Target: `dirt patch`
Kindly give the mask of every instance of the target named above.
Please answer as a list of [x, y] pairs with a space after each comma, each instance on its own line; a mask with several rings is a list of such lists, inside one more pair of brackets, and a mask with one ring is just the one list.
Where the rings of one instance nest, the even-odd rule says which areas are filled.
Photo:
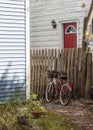
[[71, 125], [72, 124], [76, 125], [79, 129], [80, 130], [80, 129], [83, 130], [93, 130], [93, 101], [91, 101], [91, 102], [87, 100], [88, 101], [84, 100], [73, 100], [66, 106], [59, 105], [61, 104], [58, 102], [58, 101], [50, 103], [46, 103], [45, 105], [47, 109], [52, 110], [58, 112], [67, 117], [68, 117], [68, 121]]

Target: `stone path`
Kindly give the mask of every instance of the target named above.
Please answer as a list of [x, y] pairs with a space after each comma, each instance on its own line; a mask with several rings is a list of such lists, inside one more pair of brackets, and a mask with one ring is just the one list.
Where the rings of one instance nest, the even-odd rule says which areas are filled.
[[78, 126], [80, 129], [78, 130], [93, 130], [93, 101], [92, 103], [88, 102], [86, 103], [85, 101], [79, 100], [76, 100], [72, 101], [66, 106], [59, 105], [61, 104], [57, 101], [58, 102], [46, 103], [45, 105], [47, 109], [55, 111], [61, 113], [63, 115], [68, 117], [68, 122], [69, 120], [70, 124], [74, 124]]

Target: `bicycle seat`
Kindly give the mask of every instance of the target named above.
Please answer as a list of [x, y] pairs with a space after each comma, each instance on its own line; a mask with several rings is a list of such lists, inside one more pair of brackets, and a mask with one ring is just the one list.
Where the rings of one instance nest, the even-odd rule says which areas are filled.
[[61, 76], [62, 81], [63, 80], [67, 80], [67, 76]]
[[63, 80], [67, 80], [67, 74], [66, 73], [62, 73], [61, 76], [62, 81]]

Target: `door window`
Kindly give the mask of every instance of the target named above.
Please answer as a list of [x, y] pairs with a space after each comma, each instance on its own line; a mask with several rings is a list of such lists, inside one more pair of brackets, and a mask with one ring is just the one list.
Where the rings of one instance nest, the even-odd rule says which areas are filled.
[[67, 27], [65, 33], [65, 34], [69, 34], [76, 33], [76, 28], [73, 26], [71, 25]]

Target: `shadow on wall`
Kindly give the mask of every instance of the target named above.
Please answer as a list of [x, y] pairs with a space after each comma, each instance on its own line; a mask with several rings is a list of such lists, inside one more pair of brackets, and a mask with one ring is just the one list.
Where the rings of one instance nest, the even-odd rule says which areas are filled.
[[14, 72], [10, 73], [9, 71], [11, 66], [12, 66], [10, 61], [7, 67], [1, 77], [0, 82], [0, 104], [1, 104], [5, 103], [11, 99], [18, 99], [18, 98], [22, 100], [22, 101], [25, 100], [26, 91], [24, 90], [26, 90], [25, 79], [25, 78], [21, 80], [20, 80], [18, 75], [15, 71], [15, 70], [14, 68]]

